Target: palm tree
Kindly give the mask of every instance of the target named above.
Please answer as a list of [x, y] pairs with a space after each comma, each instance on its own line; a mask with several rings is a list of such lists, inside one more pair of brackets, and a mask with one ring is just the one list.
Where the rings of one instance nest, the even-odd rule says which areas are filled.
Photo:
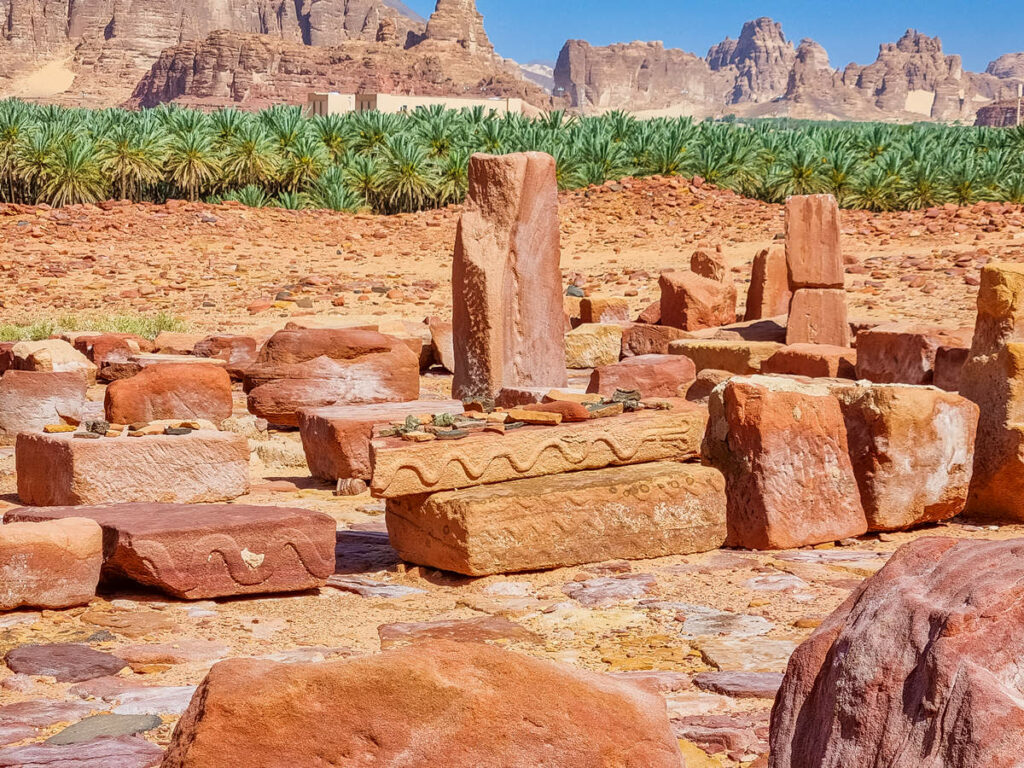
[[380, 178], [382, 195], [387, 202], [390, 210], [396, 212], [410, 212], [423, 209], [433, 198], [438, 185], [436, 172], [425, 149], [405, 135], [398, 135], [391, 138], [388, 142]]
[[87, 139], [80, 138], [57, 146], [51, 157], [44, 174], [41, 195], [50, 205], [57, 207], [77, 203], [93, 203], [103, 199], [106, 193], [103, 175], [95, 145]]
[[98, 158], [101, 168], [120, 199], [141, 199], [144, 188], [158, 183], [163, 178], [163, 166], [167, 145], [164, 137], [151, 122], [142, 121], [135, 123], [122, 122], [97, 143]]
[[315, 181], [330, 163], [330, 155], [326, 148], [319, 140], [312, 136], [303, 134], [298, 137], [283, 153], [280, 169], [280, 177], [282, 185], [286, 190], [293, 192]]
[[222, 165], [223, 184], [230, 187], [253, 185], [268, 185], [275, 180], [282, 161], [277, 145], [260, 122], [247, 122], [236, 129], [233, 136], [224, 144], [224, 155]]
[[221, 171], [221, 161], [215, 149], [211, 134], [203, 129], [195, 129], [176, 136], [170, 143], [165, 163], [168, 180], [191, 200], [197, 200], [202, 191], [214, 186]]

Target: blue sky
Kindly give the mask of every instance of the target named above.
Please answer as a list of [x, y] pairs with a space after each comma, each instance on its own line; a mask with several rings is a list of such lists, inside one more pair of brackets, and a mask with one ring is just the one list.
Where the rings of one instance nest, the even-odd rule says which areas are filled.
[[[993, 0], [970, 3], [947, 0], [784, 0], [753, 2], [745, 0], [477, 0], [478, 9], [484, 14], [486, 28], [499, 53], [523, 61], [538, 59], [554, 60], [566, 39], [581, 38], [596, 44], [642, 40], [663, 40], [666, 45], [705, 55], [709, 46], [727, 36], [736, 38], [745, 20], [767, 15], [781, 22], [789, 40], [811, 37], [826, 47], [833, 67], [841, 67], [852, 61], [864, 65], [875, 60], [879, 43], [897, 40], [909, 26], [942, 38], [945, 52], [962, 54], [966, 68], [982, 72], [990, 60], [1005, 52], [1024, 51], [1024, 1]], [[435, 0], [404, 0], [408, 6], [427, 17], [433, 9]]]

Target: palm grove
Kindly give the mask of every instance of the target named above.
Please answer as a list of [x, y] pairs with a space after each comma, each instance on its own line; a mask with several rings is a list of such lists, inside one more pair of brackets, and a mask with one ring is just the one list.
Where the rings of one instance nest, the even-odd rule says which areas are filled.
[[166, 105], [144, 111], [70, 109], [8, 100], [0, 102], [0, 201], [57, 206], [115, 198], [160, 202], [172, 197], [215, 202], [234, 200], [246, 205], [401, 213], [460, 202], [466, 191], [468, 158], [474, 152], [546, 151], [557, 159], [559, 186], [568, 190], [627, 176], [698, 175], [716, 185], [773, 203], [793, 194], [833, 192], [844, 207], [879, 211], [923, 208], [949, 202], [961, 204], [989, 201], [1024, 203], [1024, 128], [998, 129], [917, 125], [795, 123], [777, 120], [695, 123], [687, 118], [643, 120], [618, 112], [583, 119], [556, 112], [532, 120], [515, 114], [496, 118], [482, 109], [455, 111], [433, 108], [397, 115], [369, 112], [306, 118], [299, 107], [279, 106], [256, 113], [227, 109], [208, 113]]

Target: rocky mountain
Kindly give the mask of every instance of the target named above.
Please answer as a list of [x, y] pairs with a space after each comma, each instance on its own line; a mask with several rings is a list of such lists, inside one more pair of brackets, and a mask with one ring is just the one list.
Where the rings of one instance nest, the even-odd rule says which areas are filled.
[[742, 116], [788, 116], [820, 119], [973, 121], [979, 107], [1015, 96], [1024, 57], [1005, 56], [993, 63], [986, 74], [965, 72], [960, 56], [944, 54], [941, 41], [910, 29], [897, 43], [881, 44], [876, 62], [863, 67], [853, 63], [841, 70], [833, 70], [823, 46], [807, 39], [794, 49], [777, 23], [765, 17], [745, 24], [738, 40], [727, 39], [711, 48], [704, 59], [680, 50], [667, 49], [660, 43], [631, 43], [596, 48], [583, 41], [569, 40], [563, 49], [555, 70], [556, 95], [564, 95], [574, 107], [588, 113], [614, 109], [701, 117], [734, 114]]
[[421, 39], [426, 29], [422, 19], [394, 0], [0, 0], [0, 92], [3, 84], [55, 60], [68, 60], [77, 80], [71, 88], [74, 100], [87, 101], [93, 93], [100, 102], [124, 97], [167, 48], [191, 41], [199, 41], [219, 30], [265, 36], [306, 46], [330, 46], [352, 41], [375, 41], [382, 22], [393, 31], [393, 37], [404, 45]]
[[1024, 80], [1024, 52], [1008, 53], [991, 62], [986, 69], [986, 73], [999, 78], [1015, 78]]
[[191, 41], [165, 50], [134, 91], [126, 105], [146, 108], [166, 101], [200, 107], [214, 107], [232, 103], [255, 109], [278, 103], [296, 103], [296, 95], [317, 91], [405, 93], [439, 96], [473, 96], [520, 97], [539, 107], [550, 107], [550, 98], [540, 87], [523, 80], [516, 64], [451, 41], [425, 40], [407, 49], [378, 42], [352, 41], [336, 46], [315, 47], [267, 36], [218, 31], [200, 41]]

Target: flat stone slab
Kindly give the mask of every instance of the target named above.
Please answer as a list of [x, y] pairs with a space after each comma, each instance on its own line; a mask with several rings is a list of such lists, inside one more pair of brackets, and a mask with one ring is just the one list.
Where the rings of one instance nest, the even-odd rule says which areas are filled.
[[69, 434], [20, 434], [16, 446], [16, 463], [18, 494], [24, 504], [36, 506], [82, 505], [137, 502], [160, 502], [188, 504], [227, 501], [246, 493], [249, 488], [249, 446], [245, 437], [234, 433], [200, 430], [187, 435], [78, 439]]
[[0, 750], [0, 768], [154, 768], [160, 764], [163, 756], [163, 749], [140, 738], [130, 737], [104, 737], [82, 744], [60, 745], [36, 744]]
[[757, 698], [774, 699], [781, 685], [783, 677], [782, 672], [741, 672], [719, 671], [701, 673], [693, 678], [694, 685], [703, 690], [736, 698]]
[[37, 676], [52, 676], [59, 682], [78, 682], [104, 676], [115, 674], [127, 666], [125, 661], [111, 654], [101, 652], [81, 644], [43, 644], [20, 646], [8, 651], [4, 659], [8, 668], [15, 673]]
[[590, 607], [606, 606], [643, 597], [656, 585], [656, 578], [650, 574], [630, 574], [621, 576], [599, 577], [580, 582], [571, 582], [562, 587], [563, 593], [585, 606]]
[[357, 478], [369, 481], [372, 474], [370, 450], [375, 425], [404, 420], [408, 416], [432, 415], [441, 413], [462, 414], [464, 407], [461, 401], [451, 400], [434, 401], [419, 400], [405, 403], [389, 403], [304, 409], [298, 412], [299, 427], [307, 462], [314, 477], [332, 481], [344, 478]]
[[187, 600], [236, 595], [299, 591], [322, 586], [335, 570], [336, 523], [329, 515], [302, 509], [230, 505], [129, 504], [104, 507], [57, 507], [11, 510], [8, 519], [34, 521], [74, 517], [94, 519], [105, 531], [104, 575], [126, 578]]
[[720, 547], [726, 537], [725, 482], [718, 470], [693, 464], [660, 462], [525, 479], [455, 491], [387, 500], [387, 521], [391, 544], [405, 561], [472, 576], [552, 568], [619, 559], [641, 559], [708, 551]]
[[532, 644], [541, 644], [541, 637], [520, 625], [505, 618], [496, 616], [487, 616], [474, 619], [428, 622], [406, 622], [381, 625], [378, 629], [382, 650], [387, 650], [401, 645], [434, 640], [445, 640], [457, 642], [511, 641]]
[[80, 721], [68, 727], [46, 740], [45, 744], [66, 745], [87, 743], [101, 737], [132, 736], [161, 726], [162, 722], [160, 717], [153, 715], [136, 715], [100, 714]]
[[797, 643], [791, 641], [761, 638], [740, 639], [733, 637], [720, 637], [699, 642], [699, 649], [706, 663], [721, 671], [756, 672], [784, 672]]
[[647, 410], [615, 417], [549, 427], [527, 427], [507, 432], [503, 435], [487, 434], [471, 435], [463, 440], [410, 443], [398, 439], [374, 440], [371, 453], [373, 463], [372, 494], [380, 498], [393, 498], [575, 471], [667, 460], [681, 461], [698, 456], [708, 417], [706, 410], [685, 401], [671, 400], [672, 408], [665, 410]]

